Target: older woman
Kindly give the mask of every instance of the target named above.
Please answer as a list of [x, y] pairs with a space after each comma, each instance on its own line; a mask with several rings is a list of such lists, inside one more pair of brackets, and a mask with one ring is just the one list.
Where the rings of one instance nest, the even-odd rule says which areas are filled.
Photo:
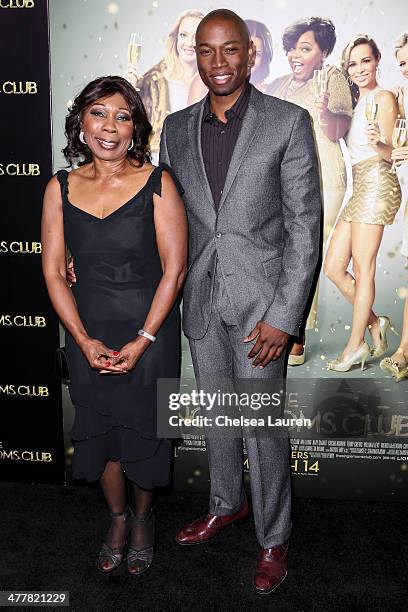
[[184, 12], [179, 16], [168, 36], [165, 49], [165, 57], [158, 63], [151, 68], [140, 78], [135, 74], [133, 68], [129, 65], [125, 76], [138, 90], [145, 105], [148, 117], [153, 129], [150, 141], [150, 148], [153, 155], [157, 158], [160, 145], [160, 136], [164, 120], [168, 114], [186, 107], [188, 103], [190, 86], [197, 72], [195, 49], [195, 35], [197, 27], [204, 15], [201, 11], [192, 9]]
[[[327, 239], [333, 227], [342, 204], [346, 189], [346, 169], [339, 141], [346, 133], [349, 127], [352, 114], [352, 102], [346, 79], [340, 71], [333, 67], [324, 67], [327, 74], [327, 92], [316, 97], [313, 81], [314, 71], [323, 69], [324, 63], [332, 51], [336, 41], [335, 27], [330, 20], [317, 17], [313, 17], [294, 22], [283, 31], [283, 44], [292, 72], [273, 81], [268, 92], [273, 95], [297, 104], [307, 109], [312, 117], [314, 130], [320, 163], [324, 212], [323, 223], [324, 241]], [[301, 365], [304, 361], [304, 336], [294, 344], [289, 357], [289, 365]], [[307, 319], [304, 324], [305, 329], [313, 329], [317, 322], [317, 299], [318, 289], [310, 306]]]
[[[372, 311], [375, 295], [376, 259], [386, 225], [392, 224], [400, 205], [401, 193], [396, 175], [389, 172], [389, 163], [392, 150], [391, 141], [394, 124], [398, 114], [398, 108], [393, 92], [381, 89], [377, 80], [381, 54], [375, 41], [367, 35], [357, 35], [346, 45], [342, 55], [342, 69], [349, 81], [354, 107], [352, 123], [346, 140], [352, 164], [353, 182], [352, 196], [342, 211], [333, 233], [325, 261], [325, 272], [343, 295], [353, 306], [353, 322], [350, 336], [342, 353], [328, 364], [329, 369], [341, 372], [349, 371], [354, 364], [361, 363], [362, 368], [370, 353], [377, 358], [387, 350], [386, 334], [390, 324], [388, 317], [378, 316]], [[374, 345], [371, 350], [365, 340], [365, 332], [368, 326]], [[351, 259], [353, 263], [353, 274], [347, 271]]]
[[[408, 377], [408, 296], [405, 301], [402, 332], [399, 346], [393, 355], [382, 360], [380, 364], [381, 369], [391, 374], [397, 382]], [[407, 190], [408, 182], [408, 142], [405, 146], [392, 150], [391, 158], [398, 163], [397, 169], [398, 177], [402, 186]], [[394, 45], [395, 56], [400, 67], [402, 76], [408, 80], [408, 32], [404, 32], [396, 41]], [[403, 226], [403, 242], [401, 252], [403, 256], [408, 257], [408, 201], [406, 202]], [[408, 106], [407, 108], [408, 95], [404, 95], [404, 87], [399, 87], [397, 91], [400, 114], [405, 117], [407, 116]]]
[[[43, 270], [51, 301], [66, 330], [66, 345], [70, 376], [70, 393], [76, 412], [72, 435], [74, 442], [74, 477], [92, 481], [99, 480], [111, 515], [111, 525], [99, 555], [98, 568], [107, 574], [118, 567], [124, 558], [124, 546], [131, 531], [127, 559], [129, 572], [136, 575], [146, 570], [152, 562], [154, 525], [151, 505], [154, 486], [167, 484], [170, 476], [171, 442], [156, 438], [156, 381], [158, 377], [172, 378], [178, 375], [180, 332], [177, 298], [185, 277], [187, 240], [186, 216], [178, 182], [168, 167], [150, 165], [147, 143], [151, 129], [141, 99], [133, 87], [122, 77], [103, 77], [90, 82], [76, 98], [66, 120], [67, 147], [63, 151], [71, 167], [79, 158], [78, 168], [70, 172], [60, 171], [50, 181], [45, 192], [42, 224]], [[66, 246], [74, 256], [78, 281], [71, 289], [66, 279]], [[129, 508], [126, 492], [128, 480], [133, 485], [134, 509]]]

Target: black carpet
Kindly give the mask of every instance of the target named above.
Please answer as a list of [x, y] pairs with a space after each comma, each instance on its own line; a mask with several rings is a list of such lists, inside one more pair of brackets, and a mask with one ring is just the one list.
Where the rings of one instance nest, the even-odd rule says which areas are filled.
[[251, 579], [258, 549], [252, 523], [229, 527], [210, 544], [185, 548], [177, 546], [173, 539], [178, 528], [206, 511], [207, 494], [159, 493], [156, 502], [157, 545], [154, 564], [146, 574], [137, 578], [128, 576], [125, 569], [115, 576], [102, 576], [95, 570], [95, 559], [109, 522], [100, 489], [77, 486], [66, 487], [1, 483], [0, 487], [2, 521], [0, 563], [0, 590], [62, 590], [70, 592], [70, 610], [108, 611], [225, 610], [323, 611], [406, 611], [408, 607], [407, 593], [408, 573], [408, 513], [406, 504], [346, 501], [295, 499], [293, 510], [293, 530], [287, 579], [276, 592], [268, 596], [259, 596], [253, 592]]

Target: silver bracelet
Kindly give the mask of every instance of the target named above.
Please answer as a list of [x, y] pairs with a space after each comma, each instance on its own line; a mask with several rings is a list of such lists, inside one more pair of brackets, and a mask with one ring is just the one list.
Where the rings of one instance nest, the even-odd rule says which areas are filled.
[[151, 342], [155, 342], [157, 337], [149, 333], [142, 329], [139, 329], [138, 334], [140, 336], [142, 336], [150, 340]]

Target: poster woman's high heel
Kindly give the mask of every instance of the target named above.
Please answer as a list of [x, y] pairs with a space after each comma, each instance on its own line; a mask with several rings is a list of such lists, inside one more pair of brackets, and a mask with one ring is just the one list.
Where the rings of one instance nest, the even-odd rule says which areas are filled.
[[370, 354], [370, 349], [367, 343], [365, 341], [353, 352], [349, 353], [346, 360], [341, 360], [338, 358], [327, 363], [327, 369], [336, 371], [341, 372], [346, 372], [350, 370], [352, 366], [356, 364], [361, 363], [361, 370], [365, 369], [364, 368], [365, 362], [367, 358]]
[[406, 361], [402, 349], [400, 349], [396, 352], [403, 355], [403, 361], [397, 361], [395, 358], [391, 357], [384, 358], [380, 363], [380, 368], [385, 372], [391, 374], [394, 378], [396, 382], [400, 382], [401, 379], [408, 378], [408, 361]]
[[389, 328], [394, 334], [398, 335], [391, 322], [389, 317], [380, 315], [378, 318], [378, 324], [379, 330], [380, 340], [379, 344], [375, 345], [371, 348], [371, 353], [372, 357], [376, 358], [380, 357], [385, 354], [388, 349], [387, 334]]

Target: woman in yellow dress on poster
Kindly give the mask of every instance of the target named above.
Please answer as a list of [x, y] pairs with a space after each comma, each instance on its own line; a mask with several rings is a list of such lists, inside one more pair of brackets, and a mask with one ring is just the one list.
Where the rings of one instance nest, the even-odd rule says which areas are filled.
[[[399, 346], [393, 355], [382, 360], [380, 364], [381, 369], [386, 372], [391, 374], [397, 382], [408, 377], [408, 295], [405, 300], [402, 332]], [[408, 189], [408, 142], [403, 146], [393, 150], [391, 157], [398, 164], [397, 169], [398, 177], [407, 197]], [[394, 45], [395, 55], [401, 70], [402, 76], [408, 80], [408, 32], [404, 32], [396, 41]], [[403, 224], [403, 241], [401, 251], [401, 255], [408, 257], [408, 199], [406, 202]], [[408, 94], [404, 94], [404, 87], [398, 87], [397, 92], [400, 115], [407, 118]]]
[[[377, 80], [381, 55], [375, 41], [367, 35], [357, 35], [346, 45], [342, 55], [342, 70], [349, 82], [354, 104], [353, 119], [346, 140], [352, 164], [353, 184], [352, 196], [342, 211], [336, 224], [326, 257], [324, 269], [326, 274], [353, 306], [353, 319], [351, 333], [345, 348], [337, 358], [328, 362], [328, 369], [343, 372], [349, 371], [354, 364], [361, 363], [362, 369], [370, 353], [376, 357], [382, 356], [387, 349], [386, 331], [391, 326], [388, 317], [377, 317], [372, 309], [375, 296], [376, 259], [383, 235], [385, 225], [392, 224], [401, 202], [401, 193], [397, 175], [390, 172], [391, 141], [394, 125], [398, 115], [398, 106], [392, 92], [380, 88]], [[365, 332], [368, 326], [374, 344], [371, 350], [365, 340]], [[353, 274], [347, 271], [351, 259], [353, 263]]]
[[[324, 211], [323, 237], [326, 241], [334, 225], [343, 201], [346, 189], [346, 169], [339, 141], [346, 133], [350, 125], [352, 114], [352, 101], [346, 78], [338, 69], [332, 66], [323, 67], [325, 61], [332, 51], [336, 41], [335, 27], [330, 20], [318, 17], [313, 17], [295, 22], [287, 27], [283, 34], [283, 44], [292, 72], [273, 81], [268, 91], [272, 95], [294, 103], [308, 110], [312, 118], [320, 165]], [[304, 361], [304, 338], [300, 337], [292, 349], [289, 358], [289, 365], [301, 365]], [[306, 329], [313, 329], [317, 322], [317, 300], [318, 290], [316, 289], [313, 301], [307, 314]], [[314, 72], [322, 69], [327, 81], [326, 90], [318, 96], [314, 85]]]

